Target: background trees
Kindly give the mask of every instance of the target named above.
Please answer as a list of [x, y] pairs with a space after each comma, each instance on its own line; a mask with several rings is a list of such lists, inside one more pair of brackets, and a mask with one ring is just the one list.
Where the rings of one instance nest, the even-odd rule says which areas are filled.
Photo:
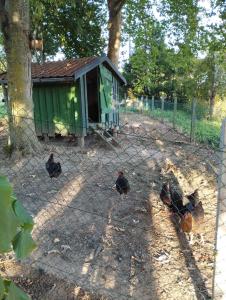
[[153, 1], [147, 0], [140, 1], [128, 1], [125, 11], [126, 24], [123, 28], [132, 41], [133, 47], [132, 54], [125, 66], [124, 73], [133, 92], [138, 95], [148, 95], [158, 97], [162, 91], [167, 94], [167, 100], [172, 98], [173, 93], [177, 94], [179, 102], [186, 102], [193, 97], [197, 98], [199, 102], [208, 107], [210, 118], [212, 118], [216, 99], [225, 99], [226, 91], [224, 82], [226, 72], [224, 51], [225, 53], [225, 13], [221, 1], [210, 2], [206, 1], [205, 5], [199, 1], [182, 1], [166, 0], [158, 4]]
[[104, 17], [102, 1], [98, 0], [92, 1], [85, 0], [79, 1], [73, 1], [69, 0], [63, 1], [53, 1], [43, 0], [38, 3], [35, 1], [31, 1], [31, 11], [32, 31], [43, 38], [44, 42], [44, 48], [41, 54], [36, 57], [44, 62], [47, 59], [53, 58], [59, 51], [63, 53], [66, 58], [100, 55], [103, 50], [105, 43], [105, 41], [102, 35], [102, 29], [105, 20]]

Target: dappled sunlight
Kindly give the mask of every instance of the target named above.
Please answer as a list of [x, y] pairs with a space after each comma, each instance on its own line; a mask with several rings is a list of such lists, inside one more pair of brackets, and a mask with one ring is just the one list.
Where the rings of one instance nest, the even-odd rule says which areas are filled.
[[38, 214], [35, 217], [35, 223], [36, 223], [34, 231], [34, 237], [38, 238], [38, 234], [40, 230], [43, 230], [43, 227], [47, 225], [46, 224], [50, 220], [54, 218], [59, 217], [62, 215], [62, 205], [65, 206], [69, 205], [74, 199], [76, 196], [81, 190], [83, 186], [82, 183], [83, 179], [83, 175], [80, 175], [73, 179], [64, 185], [64, 186], [50, 201], [46, 202], [47, 204], [44, 208], [40, 210]]
[[151, 119], [149, 120], [144, 120], [143, 124], [149, 125], [153, 125], [155, 121]]
[[91, 261], [93, 257], [93, 253], [90, 254], [90, 255], [86, 257], [86, 260], [87, 262], [85, 262], [82, 268], [81, 274], [84, 275], [86, 275], [89, 271], [89, 267], [90, 269], [91, 262], [89, 262], [87, 261]]
[[[6, 164], [3, 169], [10, 173], [19, 197], [35, 218], [34, 238], [38, 244], [38, 248], [32, 255], [30, 261], [33, 266], [52, 276], [78, 284], [82, 287], [116, 299], [137, 299], [147, 300], [169, 299], [173, 295], [178, 299], [188, 300], [195, 297], [193, 274], [189, 268], [197, 268], [198, 279], [202, 280], [202, 273], [209, 277], [211, 271], [207, 263], [199, 260], [201, 247], [195, 245], [192, 249], [182, 248], [188, 242], [182, 234], [182, 242], [168, 210], [164, 208], [159, 196], [163, 182], [169, 182], [176, 186], [180, 184], [184, 193], [189, 192], [200, 183], [201, 187], [201, 196], [206, 210], [213, 215], [213, 202], [210, 196], [204, 199], [203, 194], [213, 190], [213, 185], [208, 186], [210, 179], [208, 171], [197, 154], [192, 154], [192, 147], [182, 143], [167, 143], [167, 139], [175, 140], [178, 136], [174, 132], [170, 132], [160, 123], [143, 123], [142, 115], [132, 119], [128, 118], [128, 124], [123, 127], [117, 138], [121, 146], [115, 151], [108, 149], [97, 140], [89, 139], [85, 149], [68, 146], [67, 142], [54, 140], [47, 143], [44, 154], [27, 160], [23, 158], [13, 166], [13, 170]], [[117, 176], [116, 171], [122, 169], [132, 188], [126, 199], [121, 199], [119, 194], [112, 188]], [[52, 151], [56, 161], [62, 164], [62, 175], [51, 180], [45, 170], [45, 162]], [[211, 257], [211, 249], [207, 247], [202, 249]], [[212, 233], [207, 233], [207, 239], [212, 243]], [[73, 289], [74, 293], [81, 295], [82, 291]]]
[[14, 12], [12, 16], [12, 19], [13, 23], [19, 23], [21, 20], [19, 12], [15, 11]]
[[117, 275], [115, 271], [112, 271], [110, 274], [110, 272], [107, 274], [106, 275], [105, 288], [110, 289], [116, 288], [115, 287], [115, 278]]
[[53, 119], [53, 123], [55, 127], [55, 131], [58, 132], [63, 135], [67, 135], [68, 130], [67, 126], [68, 128], [68, 124], [64, 124], [66, 123], [64, 121], [60, 121], [58, 117], [57, 117]]

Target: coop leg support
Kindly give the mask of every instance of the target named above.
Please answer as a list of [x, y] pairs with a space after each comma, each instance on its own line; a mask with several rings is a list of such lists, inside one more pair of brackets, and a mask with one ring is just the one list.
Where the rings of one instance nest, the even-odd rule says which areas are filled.
[[78, 136], [78, 143], [81, 148], [84, 148], [85, 144], [84, 136], [80, 136], [79, 138]]
[[49, 141], [49, 137], [48, 134], [43, 134], [44, 138], [44, 141], [47, 142]]

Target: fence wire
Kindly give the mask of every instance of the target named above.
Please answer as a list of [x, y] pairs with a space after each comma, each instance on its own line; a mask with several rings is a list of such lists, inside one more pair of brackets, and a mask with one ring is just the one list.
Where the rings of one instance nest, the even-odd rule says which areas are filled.
[[121, 111], [126, 112], [135, 112], [148, 115], [158, 120], [166, 122], [173, 125], [173, 127], [190, 136], [190, 140], [205, 143], [217, 148], [219, 147], [220, 139], [220, 129], [222, 121], [225, 116], [225, 112], [221, 105], [216, 107], [212, 119], [210, 117], [208, 103], [198, 103], [195, 98], [189, 102], [184, 102], [184, 99], [177, 99], [176, 97], [170, 101], [169, 100], [149, 98], [146, 95], [139, 98], [129, 99], [124, 99], [121, 104]]
[[[80, 147], [77, 139], [74, 135], [62, 136], [58, 134], [49, 140], [38, 137], [38, 148], [28, 155], [25, 148], [15, 149], [8, 145], [9, 129], [9, 120], [19, 120], [17, 115], [9, 119], [4, 112], [0, 117], [0, 173], [8, 176], [17, 196], [29, 212], [33, 215], [35, 222], [33, 236], [39, 245], [28, 260], [17, 262], [11, 253], [1, 257], [0, 274], [14, 279], [33, 299], [195, 299], [211, 299], [215, 249], [216, 214], [217, 198], [217, 172], [219, 165], [226, 163], [219, 160], [222, 149], [212, 148], [204, 144], [190, 143], [190, 137], [168, 124], [155, 119], [150, 115], [124, 110], [120, 115], [120, 124], [116, 139], [117, 143], [111, 146], [109, 140], [101, 138], [93, 126], [85, 139], [85, 147]], [[164, 182], [169, 182], [178, 194], [183, 194], [184, 198], [198, 188], [205, 213], [205, 218], [198, 228], [192, 246], [186, 234], [181, 231], [179, 213], [171, 214], [165, 207], [160, 199], [160, 192]], [[113, 187], [117, 178], [117, 172], [122, 169], [132, 188], [126, 199], [122, 199]], [[55, 160], [62, 165], [62, 174], [57, 178], [50, 179], [44, 165], [52, 152]], [[27, 145], [36, 137], [35, 131], [27, 125], [26, 132]], [[22, 124], [31, 124], [29, 119], [23, 114]], [[200, 240], [200, 233], [204, 233], [204, 245]], [[66, 124], [64, 130], [70, 128], [70, 124]], [[61, 125], [54, 122], [53, 126]], [[225, 186], [223, 182], [219, 184]]]

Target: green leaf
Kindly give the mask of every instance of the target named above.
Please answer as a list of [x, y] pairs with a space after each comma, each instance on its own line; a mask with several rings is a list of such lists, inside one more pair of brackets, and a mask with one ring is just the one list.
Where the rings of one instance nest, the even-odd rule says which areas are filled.
[[3, 200], [1, 199], [6, 199], [8, 200], [4, 202], [4, 204], [5, 206], [9, 206], [11, 203], [12, 188], [7, 178], [7, 177], [4, 176], [0, 176], [0, 188], [1, 194], [0, 199]]
[[30, 225], [31, 230], [32, 229], [34, 224], [32, 217], [29, 215], [25, 209], [20, 201], [16, 200], [13, 205], [14, 210], [15, 214], [18, 218], [22, 226], [24, 226], [27, 228], [29, 227], [25, 225]]
[[29, 255], [36, 247], [36, 245], [32, 238], [31, 233], [29, 229], [22, 229], [16, 236], [14, 240], [13, 241], [13, 248], [16, 255], [17, 259], [23, 259]]
[[10, 282], [8, 289], [8, 295], [6, 296], [6, 300], [31, 300], [31, 298], [27, 295], [19, 288], [12, 282]]
[[14, 212], [12, 206], [12, 188], [7, 178], [3, 176], [0, 176], [0, 208], [1, 206], [0, 213], [0, 252], [7, 252], [11, 250], [11, 243], [17, 232], [17, 228], [19, 225], [19, 221]]
[[0, 300], [2, 300], [4, 293], [5, 290], [4, 283], [1, 277], [0, 278]]

